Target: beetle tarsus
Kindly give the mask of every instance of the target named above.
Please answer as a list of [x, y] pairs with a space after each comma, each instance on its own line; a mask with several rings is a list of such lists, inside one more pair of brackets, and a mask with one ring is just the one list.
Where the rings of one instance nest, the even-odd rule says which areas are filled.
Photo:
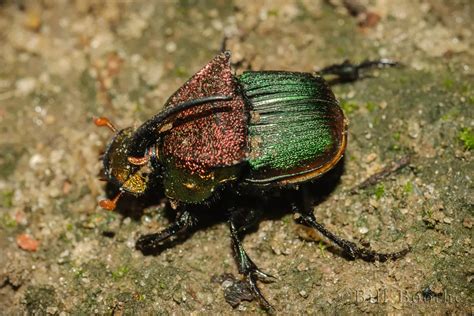
[[244, 275], [247, 282], [255, 298], [259, 300], [263, 308], [269, 311], [273, 311], [274, 310], [270, 303], [264, 297], [257, 285], [257, 281], [271, 282], [275, 280], [275, 277], [260, 270], [256, 265], [250, 258], [244, 249], [240, 239], [238, 233], [240, 229], [236, 227], [235, 218], [231, 215], [229, 222], [230, 234], [231, 232], [232, 247], [234, 251], [236, 260], [238, 265], [239, 272]]
[[358, 247], [355, 243], [345, 240], [337, 236], [325, 228], [322, 224], [318, 223], [313, 213], [311, 212], [307, 212], [299, 215], [301, 215], [298, 220], [300, 223], [315, 229], [332, 242], [338, 246], [352, 259], [361, 259], [368, 262], [373, 262], [375, 261], [384, 262], [388, 260], [395, 260], [402, 257], [407, 254], [410, 250], [410, 248], [407, 248], [398, 252], [390, 253], [378, 253], [371, 250]]
[[193, 226], [196, 222], [195, 218], [192, 214], [185, 210], [178, 218], [177, 220], [159, 233], [150, 234], [141, 236], [136, 242], [136, 248], [143, 252], [147, 252], [155, 250], [159, 247], [161, 242], [180, 232], [184, 231], [188, 229]]
[[371, 75], [363, 74], [363, 70], [375, 68], [380, 68], [400, 66], [401, 65], [399, 62], [388, 59], [381, 59], [379, 60], [366, 60], [359, 64], [352, 64], [349, 60], [345, 60], [343, 63], [339, 64], [331, 65], [324, 68], [317, 72], [317, 74], [322, 76], [331, 75], [337, 77], [329, 81], [329, 83], [333, 84], [353, 82], [363, 78], [369, 77]]

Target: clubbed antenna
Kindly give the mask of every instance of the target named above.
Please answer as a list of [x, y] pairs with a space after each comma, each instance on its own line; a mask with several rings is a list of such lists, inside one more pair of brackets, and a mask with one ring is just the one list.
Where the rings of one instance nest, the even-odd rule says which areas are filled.
[[104, 117], [98, 117], [100, 118], [95, 118], [94, 121], [95, 125], [99, 127], [104, 127], [102, 126], [108, 127], [111, 131], [115, 133], [117, 132], [117, 128], [112, 124], [110, 120]]
[[112, 200], [108, 199], [104, 199], [99, 201], [99, 206], [104, 209], [109, 211], [113, 211], [116, 207], [117, 202], [120, 197], [123, 193], [121, 190]]

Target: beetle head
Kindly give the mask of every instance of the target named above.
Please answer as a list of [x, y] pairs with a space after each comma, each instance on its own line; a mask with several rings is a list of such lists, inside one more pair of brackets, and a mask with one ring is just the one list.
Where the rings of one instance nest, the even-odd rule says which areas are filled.
[[223, 95], [214, 95], [201, 98], [191, 99], [175, 106], [166, 108], [136, 129], [130, 128], [126, 128], [118, 131], [108, 119], [102, 117], [95, 119], [96, 126], [105, 126], [112, 130], [115, 134], [107, 147], [103, 160], [106, 179], [120, 187], [120, 192], [113, 200], [103, 200], [99, 202], [100, 206], [108, 210], [113, 210], [118, 200], [122, 193], [127, 192], [136, 195], [142, 194], [146, 191], [148, 179], [142, 175], [142, 169], [147, 166], [152, 157], [156, 161], [158, 157], [157, 150], [155, 145], [162, 136], [164, 134], [173, 128], [174, 120], [179, 114], [188, 109], [205, 104], [231, 100], [233, 96]]
[[133, 142], [133, 135], [134, 129], [130, 127], [118, 131], [107, 118], [97, 118], [94, 123], [98, 126], [106, 126], [116, 133], [107, 146], [103, 158], [103, 163], [106, 180], [114, 184], [120, 188], [119, 194], [112, 200], [103, 200], [99, 202], [100, 206], [106, 209], [113, 210], [118, 199], [123, 192], [127, 192], [135, 195], [139, 195], [144, 193], [147, 187], [147, 179], [142, 174], [141, 170], [143, 166], [147, 161], [141, 161], [140, 158], [134, 158], [132, 154]]

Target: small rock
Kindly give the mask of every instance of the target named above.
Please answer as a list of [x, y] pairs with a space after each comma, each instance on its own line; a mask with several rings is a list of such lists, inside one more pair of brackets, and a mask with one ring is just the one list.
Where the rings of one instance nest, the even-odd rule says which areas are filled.
[[360, 228], [359, 229], [359, 233], [364, 234], [368, 233], [369, 229], [366, 227], [362, 227]]
[[463, 226], [467, 228], [471, 229], [474, 223], [474, 219], [471, 217], [467, 217], [465, 218], [464, 218], [463, 222]]
[[40, 14], [36, 11], [32, 11], [28, 13], [27, 12], [26, 18], [24, 24], [27, 29], [37, 32], [40, 28], [42, 23]]
[[39, 154], [35, 154], [30, 158], [29, 163], [29, 165], [31, 169], [38, 169], [39, 166], [44, 162], [45, 162], [45, 158], [41, 155]]
[[171, 41], [166, 44], [165, 49], [168, 53], [172, 53], [176, 51], [177, 48], [177, 44], [176, 43]]
[[380, 204], [374, 199], [370, 199], [369, 202], [369, 203], [372, 207], [376, 209], [379, 208]]
[[31, 236], [27, 234], [21, 234], [16, 237], [16, 239], [17, 245], [22, 249], [28, 251], [33, 252], [37, 251], [39, 245], [39, 241], [36, 240]]
[[302, 296], [303, 298], [307, 298], [308, 296], [308, 294], [305, 290], [301, 290], [299, 293], [301, 297]]
[[33, 92], [36, 88], [37, 84], [37, 80], [35, 78], [31, 77], [27, 77], [17, 80], [15, 84], [16, 90], [16, 92], [15, 90], [17, 96], [24, 96], [28, 95]]
[[444, 289], [442, 284], [438, 281], [434, 283], [430, 288], [435, 294], [442, 294]]
[[52, 306], [48, 306], [46, 309], [46, 313], [52, 315], [53, 315], [57, 314], [58, 310], [58, 307]]
[[411, 121], [408, 125], [408, 132], [409, 136], [415, 139], [418, 138], [418, 137], [420, 133], [420, 126], [418, 123], [418, 122]]
[[451, 224], [453, 220], [453, 219], [449, 217], [445, 217], [443, 220], [443, 222], [447, 224]]
[[368, 163], [372, 162], [373, 161], [377, 158], [377, 154], [375, 153], [371, 153], [365, 157], [365, 162]]

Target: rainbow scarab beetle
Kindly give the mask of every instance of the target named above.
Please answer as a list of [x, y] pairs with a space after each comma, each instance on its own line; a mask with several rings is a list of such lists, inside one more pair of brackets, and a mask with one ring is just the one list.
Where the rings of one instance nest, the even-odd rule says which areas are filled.
[[[126, 192], [138, 196], [146, 193], [150, 179], [159, 181], [177, 213], [177, 220], [161, 232], [140, 237], [135, 246], [143, 251], [155, 248], [164, 240], [191, 227], [196, 221], [197, 215], [192, 206], [211, 200], [217, 190], [231, 185], [234, 191], [239, 192], [239, 188], [258, 188], [258, 192], [296, 185], [318, 178], [334, 167], [343, 156], [347, 141], [347, 123], [342, 110], [328, 84], [320, 75], [333, 74], [340, 81], [353, 81], [359, 77], [359, 71], [365, 68], [396, 65], [386, 60], [363, 63], [355, 66], [348, 63], [325, 68], [317, 74], [277, 71], [247, 71], [237, 77], [231, 72], [230, 53], [224, 52], [214, 58], [171, 96], [162, 111], [135, 129], [127, 128], [117, 131], [107, 118], [95, 119], [97, 125], [110, 127], [115, 133], [107, 148], [103, 160], [106, 179], [120, 188], [120, 192], [114, 199], [99, 201], [102, 208], [113, 210], [121, 194]], [[228, 219], [233, 249], [240, 273], [244, 275], [250, 290], [266, 309], [271, 307], [257, 286], [257, 280], [270, 280], [271, 276], [259, 270], [244, 250], [239, 234], [245, 227], [240, 225], [235, 211], [228, 211]], [[353, 243], [337, 237], [317, 222], [310, 207], [293, 209], [299, 214], [299, 222], [317, 230], [353, 258], [361, 258], [368, 261], [395, 259], [404, 255], [407, 250], [394, 253], [382, 254], [358, 247]], [[238, 211], [239, 216], [253, 217], [253, 212]]]

